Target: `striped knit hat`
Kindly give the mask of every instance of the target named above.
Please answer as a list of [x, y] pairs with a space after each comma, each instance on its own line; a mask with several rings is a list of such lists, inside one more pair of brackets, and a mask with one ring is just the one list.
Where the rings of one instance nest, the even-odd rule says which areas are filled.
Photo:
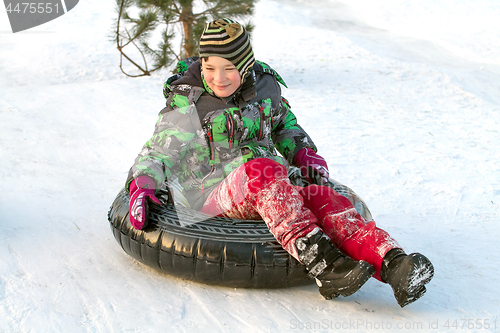
[[230, 61], [238, 70], [243, 79], [248, 70], [253, 64], [255, 60], [248, 33], [239, 23], [233, 20], [225, 18], [213, 21], [207, 24], [201, 36], [199, 46], [199, 55], [201, 58], [213, 56], [221, 57]]

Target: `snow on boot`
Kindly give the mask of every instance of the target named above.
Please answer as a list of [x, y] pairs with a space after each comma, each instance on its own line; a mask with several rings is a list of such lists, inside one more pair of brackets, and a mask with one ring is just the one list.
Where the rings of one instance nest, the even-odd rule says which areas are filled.
[[415, 301], [424, 295], [426, 291], [425, 285], [432, 279], [434, 272], [433, 266], [429, 259], [419, 253], [413, 253], [407, 256], [404, 251], [400, 249], [393, 249], [386, 254], [384, 258], [381, 273], [381, 277], [383, 281], [388, 283], [392, 287], [396, 299], [399, 305], [403, 307]]
[[371, 265], [364, 261], [356, 261], [343, 255], [331, 242], [328, 236], [322, 232], [318, 227], [308, 233], [305, 237], [301, 237], [296, 240], [296, 245], [300, 262], [305, 265], [309, 272], [308, 277], [315, 278], [319, 288], [320, 294], [326, 299], [332, 299], [341, 295], [346, 297], [354, 293], [374, 274], [375, 270]]

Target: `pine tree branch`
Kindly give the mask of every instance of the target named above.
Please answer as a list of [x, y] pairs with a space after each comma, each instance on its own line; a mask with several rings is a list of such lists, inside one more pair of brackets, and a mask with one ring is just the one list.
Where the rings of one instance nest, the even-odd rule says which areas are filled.
[[116, 36], [117, 48], [120, 49], [120, 38], [119, 40], [120, 32], [120, 26], [121, 18], [123, 11], [124, 10], [126, 1], [122, 0], [120, 3], [120, 7], [119, 8], [117, 25], [116, 32]]
[[176, 3], [173, 1], [172, 0], [172, 4], [175, 10], [174, 12], [179, 16], [181, 15], [181, 11], [178, 7]]
[[[253, 13], [253, 0], [116, 0], [116, 11], [119, 17], [113, 26], [114, 40], [120, 53], [120, 69], [126, 76], [135, 77], [149, 75], [153, 72], [171, 65], [175, 60], [179, 61], [186, 56], [190, 56], [195, 52], [199, 38], [207, 21], [219, 17], [226, 17], [243, 18]], [[167, 25], [161, 36], [161, 42], [153, 49], [148, 43], [152, 34], [156, 34], [158, 26], [163, 24]], [[140, 65], [125, 53], [125, 48], [133, 45], [140, 54], [144, 65]], [[175, 52], [172, 47], [172, 41], [179, 31], [181, 41], [180, 52]], [[126, 61], [142, 73], [136, 75], [126, 73], [124, 66]], [[203, 10], [198, 13], [193, 13], [193, 5], [203, 1]], [[129, 16], [128, 11], [134, 9], [139, 9], [139, 16], [135, 18]], [[154, 68], [150, 70], [147, 61], [153, 61]], [[247, 25], [249, 32], [251, 27], [248, 23]]]
[[212, 15], [220, 9], [225, 7], [219, 3], [217, 5], [211, 8], [209, 8], [199, 13], [195, 14], [193, 14], [195, 18], [199, 18], [201, 16], [205, 16], [205, 15], [210, 13]]

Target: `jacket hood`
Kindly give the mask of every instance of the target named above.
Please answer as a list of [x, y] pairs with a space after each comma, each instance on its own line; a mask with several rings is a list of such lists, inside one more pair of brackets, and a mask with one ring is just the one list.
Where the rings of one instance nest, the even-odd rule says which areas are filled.
[[172, 81], [172, 85], [177, 85], [186, 84], [194, 86], [196, 86], [204, 88], [203, 80], [201, 76], [201, 64], [200, 60], [197, 60], [188, 67], [187, 71], [183, 73], [182, 77], [181, 77], [173, 82]]

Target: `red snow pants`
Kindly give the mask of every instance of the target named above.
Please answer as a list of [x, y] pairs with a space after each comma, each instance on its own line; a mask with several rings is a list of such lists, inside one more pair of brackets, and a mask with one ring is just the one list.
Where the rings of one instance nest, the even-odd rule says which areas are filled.
[[214, 216], [221, 216], [240, 219], [263, 219], [270, 231], [285, 250], [298, 260], [298, 254], [295, 245], [296, 239], [304, 236], [315, 228], [319, 228], [328, 235], [335, 246], [347, 255], [356, 260], [363, 260], [373, 265], [376, 271], [374, 277], [380, 280], [380, 274], [383, 258], [388, 251], [394, 248], [400, 248], [397, 242], [385, 231], [377, 227], [373, 221], [367, 222], [355, 209], [349, 200], [327, 186], [312, 185], [305, 187], [295, 186], [290, 183], [286, 168], [282, 165], [270, 159], [260, 158], [248, 162], [231, 172], [225, 180], [211, 193], [204, 205], [202, 212]]

